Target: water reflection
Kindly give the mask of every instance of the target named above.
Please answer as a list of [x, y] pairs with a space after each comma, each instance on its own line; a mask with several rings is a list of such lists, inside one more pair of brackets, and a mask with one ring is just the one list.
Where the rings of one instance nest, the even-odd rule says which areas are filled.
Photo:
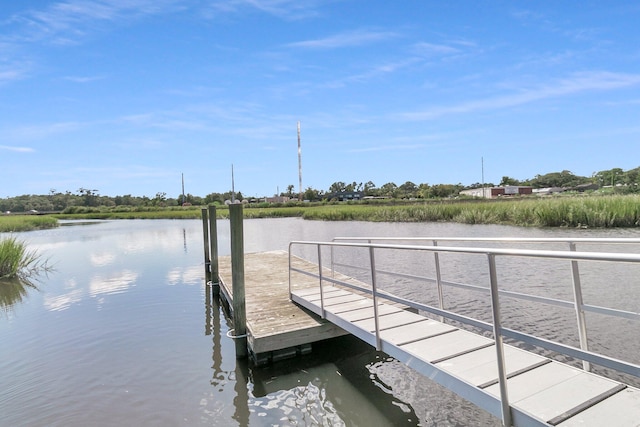
[[90, 263], [95, 267], [104, 267], [113, 264], [116, 258], [116, 254], [109, 252], [103, 252], [99, 253], [93, 253], [89, 255]]
[[101, 275], [97, 275], [92, 278], [89, 285], [89, 296], [94, 297], [104, 294], [113, 294], [125, 292], [130, 286], [134, 285], [138, 277], [138, 273], [134, 271], [126, 269], [120, 272], [113, 273], [105, 277]]
[[21, 303], [28, 295], [31, 290], [38, 290], [38, 287], [32, 282], [26, 279], [17, 278], [0, 279], [0, 307], [6, 313], [10, 312], [14, 305]]
[[201, 284], [202, 276], [203, 276], [202, 267], [198, 265], [188, 267], [176, 267], [170, 270], [167, 274], [167, 283], [170, 285], [177, 285], [182, 284], [197, 285]]

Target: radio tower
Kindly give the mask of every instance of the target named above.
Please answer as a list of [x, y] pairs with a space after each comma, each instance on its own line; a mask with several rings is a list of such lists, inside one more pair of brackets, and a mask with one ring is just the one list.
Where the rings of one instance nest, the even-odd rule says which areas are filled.
[[302, 188], [302, 172], [301, 153], [301, 149], [300, 128], [300, 121], [298, 121], [297, 123], [297, 127], [298, 149], [298, 158], [299, 180], [299, 201], [303, 201]]

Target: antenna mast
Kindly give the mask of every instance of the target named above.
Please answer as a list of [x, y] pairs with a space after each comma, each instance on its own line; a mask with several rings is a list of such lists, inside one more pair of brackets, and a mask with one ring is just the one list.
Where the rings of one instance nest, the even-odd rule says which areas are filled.
[[185, 198], [184, 181], [184, 173], [181, 173], [182, 177], [182, 205], [186, 204], [185, 203]]
[[301, 153], [301, 149], [300, 128], [300, 121], [298, 121], [297, 123], [297, 127], [298, 149], [298, 158], [299, 180], [299, 201], [302, 201], [303, 197], [302, 196], [302, 172]]

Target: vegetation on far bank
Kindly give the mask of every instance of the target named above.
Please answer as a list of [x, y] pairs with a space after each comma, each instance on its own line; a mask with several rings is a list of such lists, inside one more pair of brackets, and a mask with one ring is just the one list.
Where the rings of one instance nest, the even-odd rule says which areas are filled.
[[[471, 199], [429, 201], [375, 201], [307, 203], [293, 202], [285, 204], [246, 204], [243, 210], [245, 218], [273, 218], [298, 217], [310, 220], [345, 221], [349, 220], [383, 222], [455, 222], [467, 224], [495, 224], [542, 227], [576, 227], [587, 228], [640, 227], [640, 195], [575, 195], [571, 196], [537, 197], [528, 196], [522, 197], [504, 198], [497, 200]], [[148, 219], [169, 218], [178, 219], [201, 218], [201, 207], [188, 207], [158, 210], [140, 209], [125, 212], [98, 208], [57, 216], [68, 219]], [[228, 218], [228, 206], [222, 205], [216, 208], [217, 218]]]

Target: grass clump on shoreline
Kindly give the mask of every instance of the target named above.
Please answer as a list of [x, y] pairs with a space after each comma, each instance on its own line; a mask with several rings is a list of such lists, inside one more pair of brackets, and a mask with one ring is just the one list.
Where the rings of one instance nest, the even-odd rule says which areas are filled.
[[38, 229], [53, 228], [57, 227], [58, 223], [57, 219], [49, 215], [0, 215], [0, 232], [12, 232], [29, 231]]
[[0, 280], [17, 278], [22, 279], [26, 279], [40, 272], [49, 270], [46, 261], [42, 261], [40, 256], [34, 251], [29, 251], [25, 243], [14, 237], [0, 239]]

